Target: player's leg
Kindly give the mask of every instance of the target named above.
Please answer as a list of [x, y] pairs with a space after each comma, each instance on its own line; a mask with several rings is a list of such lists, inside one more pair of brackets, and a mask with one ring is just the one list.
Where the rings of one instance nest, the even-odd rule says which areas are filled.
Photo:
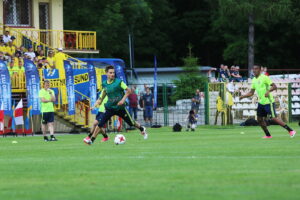
[[267, 127], [267, 125], [265, 121], [265, 117], [259, 117], [258, 115], [257, 119], [259, 124], [264, 132], [266, 136], [263, 138], [271, 138], [272, 137]]
[[41, 127], [44, 139], [44, 141], [49, 141], [49, 140], [46, 134], [47, 120], [47, 114], [46, 113], [42, 113]]
[[96, 126], [96, 127], [91, 138], [91, 139], [93, 143], [99, 133], [101, 133], [103, 136], [102, 142], [103, 140], [103, 142], [108, 140], [109, 138], [104, 127], [105, 127], [105, 124], [110, 120], [113, 115], [115, 115], [115, 112], [112, 110], [107, 110], [101, 117], [100, 121], [99, 122], [98, 126]]
[[54, 122], [51, 122], [47, 124], [48, 126], [48, 127], [50, 134], [50, 141], [57, 141], [57, 140], [54, 135]]
[[267, 117], [267, 113], [265, 109], [266, 106], [264, 105], [258, 104], [257, 113], [257, 119], [259, 124], [263, 130], [266, 136], [262, 138], [272, 138], [272, 137], [267, 127], [267, 125], [265, 121], [265, 117]]
[[146, 128], [143, 126], [142, 126], [137, 122], [132, 119], [129, 113], [126, 108], [123, 109], [118, 111], [116, 114], [117, 115], [123, 119], [129, 126], [133, 126], [137, 128], [141, 131], [141, 133], [144, 137], [144, 139], [147, 139], [148, 137], [148, 133], [147, 135]]
[[95, 129], [101, 120], [101, 119], [104, 115], [104, 112], [98, 112], [91, 128], [90, 135], [89, 133], [88, 137], [91, 138]]
[[149, 120], [150, 124], [150, 128], [152, 126], [153, 112], [153, 107], [151, 106], [149, 106], [148, 111]]
[[136, 122], [137, 118], [137, 107], [135, 107], [134, 109], [133, 107], [134, 119]]
[[291, 137], [294, 137], [296, 133], [296, 131], [295, 131], [288, 126], [288, 125], [278, 118], [277, 117], [275, 111], [275, 103], [271, 104], [273, 105], [268, 104], [270, 105], [266, 108], [269, 114], [271, 114], [271, 119], [276, 123], [286, 129]]
[[106, 141], [108, 140], [108, 136], [107, 135], [104, 127], [105, 125], [108, 121], [114, 114], [115, 113], [111, 110], [106, 110], [106, 111], [103, 115], [99, 123], [95, 128], [91, 137], [87, 137], [83, 140], [86, 144], [90, 145], [94, 142], [100, 132], [102, 134], [104, 138], [102, 138]]
[[50, 141], [57, 141], [57, 140], [54, 135], [54, 112], [49, 112], [48, 115], [47, 123], [50, 134]]
[[89, 137], [91, 138], [95, 129], [97, 126], [99, 122], [95, 119], [91, 128], [90, 132], [88, 136]]

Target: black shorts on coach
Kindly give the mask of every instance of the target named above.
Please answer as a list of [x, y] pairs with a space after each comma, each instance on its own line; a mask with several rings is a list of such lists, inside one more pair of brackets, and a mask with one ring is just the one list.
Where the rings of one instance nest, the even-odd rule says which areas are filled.
[[46, 112], [42, 113], [42, 124], [45, 124], [54, 122], [54, 112]]

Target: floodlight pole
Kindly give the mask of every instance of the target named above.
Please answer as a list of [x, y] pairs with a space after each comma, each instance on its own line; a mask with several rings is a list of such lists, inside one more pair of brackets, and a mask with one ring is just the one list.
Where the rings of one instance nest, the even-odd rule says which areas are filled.
[[130, 70], [131, 77], [131, 81], [133, 77], [134, 58], [133, 45], [132, 36], [129, 32], [128, 36], [129, 44], [129, 53], [130, 59], [129, 57], [130, 61], [130, 66], [131, 72]]

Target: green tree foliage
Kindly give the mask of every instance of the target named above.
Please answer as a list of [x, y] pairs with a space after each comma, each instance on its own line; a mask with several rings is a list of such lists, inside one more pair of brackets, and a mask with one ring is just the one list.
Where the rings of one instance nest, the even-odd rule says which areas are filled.
[[193, 56], [191, 53], [191, 46], [189, 46], [190, 51], [189, 55], [185, 58], [183, 58], [183, 63], [184, 63], [183, 67], [182, 67], [185, 72], [184, 74], [179, 74], [179, 79], [174, 81], [176, 88], [174, 95], [172, 96], [172, 100], [175, 101], [179, 99], [185, 99], [193, 97], [195, 93], [196, 89], [204, 90], [204, 86], [207, 81], [207, 77], [202, 76], [199, 71], [198, 58]]
[[[240, 23], [242, 19], [248, 27], [248, 37], [241, 37], [238, 41], [235, 36], [235, 38], [230, 38], [234, 40], [231, 40], [224, 52], [224, 58], [235, 59], [235, 62], [240, 62], [247, 60], [239, 57], [247, 55], [245, 46], [248, 45], [248, 71], [249, 73], [254, 64], [255, 34], [255, 24], [266, 24], [266, 22], [270, 20], [277, 21], [284, 18], [288, 19], [291, 14], [291, 7], [292, 3], [291, 0], [276, 0], [278, 1], [270, 0], [219, 0], [219, 6], [220, 16], [223, 21], [226, 16], [228, 21], [227, 25], [231, 26], [233, 29], [237, 29], [238, 27], [236, 22]], [[248, 38], [248, 43], [245, 42], [246, 38]]]
[[117, 57], [122, 58], [128, 63], [129, 59], [128, 46], [128, 32], [134, 36], [135, 67], [153, 67], [153, 55], [157, 56], [160, 66], [182, 66], [186, 47], [190, 43], [194, 44], [193, 52], [203, 65], [218, 66], [222, 63], [230, 65], [235, 64], [247, 69], [248, 62], [249, 14], [253, 14], [254, 36], [255, 62], [260, 63], [270, 68], [298, 68], [300, 61], [298, 54], [300, 42], [300, 0], [184, 0], [91, 0], [84, 2], [77, 0], [64, 0], [64, 28], [74, 30], [92, 30], [97, 31], [97, 46], [101, 53], [94, 57]]

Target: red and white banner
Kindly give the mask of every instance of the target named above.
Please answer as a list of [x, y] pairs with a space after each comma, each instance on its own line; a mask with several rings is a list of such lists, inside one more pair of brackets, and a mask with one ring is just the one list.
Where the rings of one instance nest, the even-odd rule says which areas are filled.
[[19, 103], [17, 105], [14, 112], [15, 121], [15, 125], [22, 125], [24, 124], [23, 115], [23, 105], [22, 98]]

